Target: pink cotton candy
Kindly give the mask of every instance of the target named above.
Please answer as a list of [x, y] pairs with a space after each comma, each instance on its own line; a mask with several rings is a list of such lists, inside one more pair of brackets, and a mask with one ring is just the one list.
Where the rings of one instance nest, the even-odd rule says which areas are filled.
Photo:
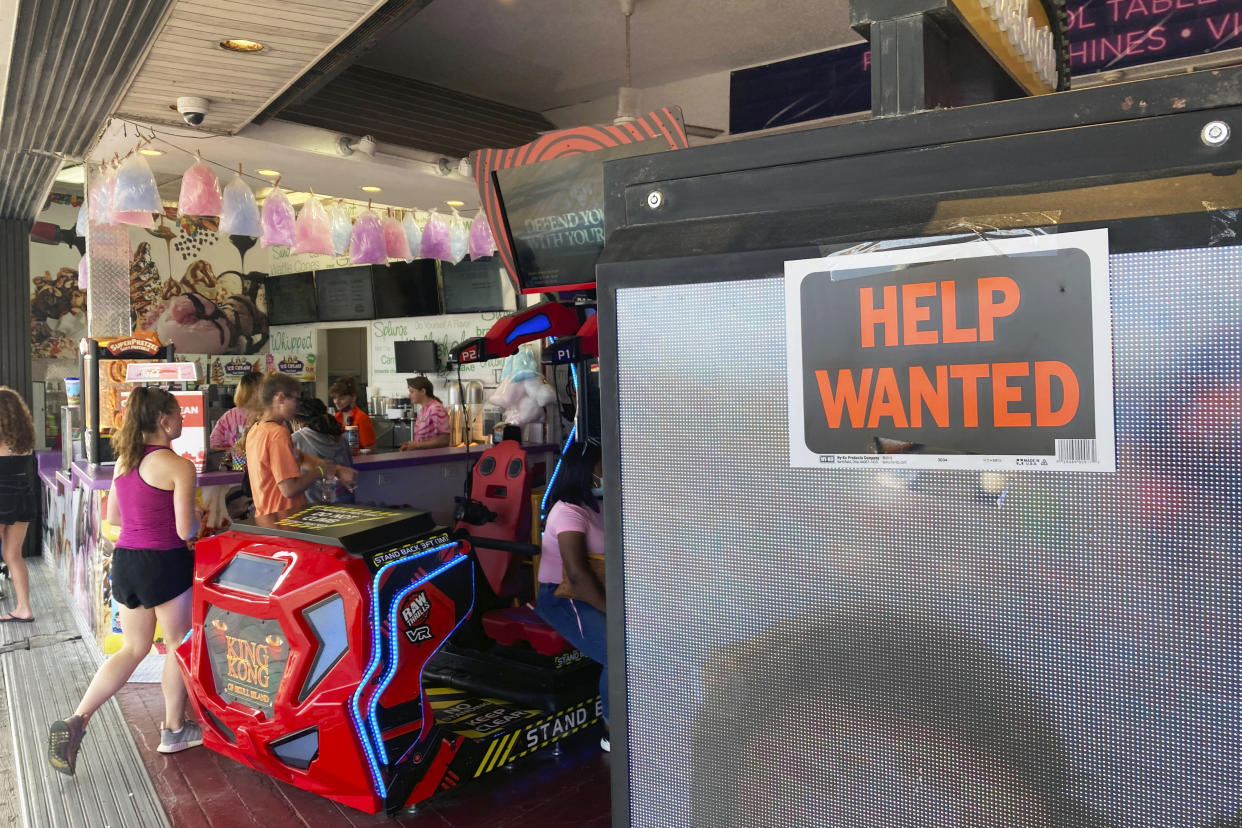
[[303, 206], [296, 219], [295, 226], [295, 242], [292, 248], [293, 254], [312, 253], [327, 255], [334, 255], [329, 216], [317, 199], [311, 198]]
[[496, 250], [496, 246], [489, 222], [484, 214], [480, 211], [473, 220], [469, 229], [468, 239], [469, 255], [472, 261], [491, 256]]
[[219, 216], [222, 211], [222, 199], [216, 175], [206, 163], [197, 160], [183, 175], [178, 208], [181, 216]]
[[266, 197], [262, 206], [261, 215], [262, 232], [260, 238], [260, 243], [262, 247], [279, 246], [293, 247], [295, 241], [295, 222], [294, 209], [282, 190], [274, 187]]
[[419, 257], [437, 259], [449, 263], [453, 262], [451, 250], [449, 228], [444, 219], [433, 210], [423, 230]]
[[349, 253], [351, 264], [387, 264], [387, 252], [381, 220], [373, 211], [367, 210], [355, 220], [350, 241]]
[[382, 229], [387, 258], [392, 259], [401, 259], [408, 262], [414, 259], [404, 230], [400, 221], [390, 215], [382, 221]]

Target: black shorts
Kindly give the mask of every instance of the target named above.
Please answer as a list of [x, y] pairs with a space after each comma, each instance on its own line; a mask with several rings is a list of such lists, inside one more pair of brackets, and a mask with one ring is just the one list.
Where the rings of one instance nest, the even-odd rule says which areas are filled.
[[111, 575], [112, 593], [117, 602], [131, 609], [142, 607], [151, 609], [176, 597], [192, 587], [194, 560], [192, 551], [187, 548], [168, 550], [137, 549], [116, 547], [112, 558]]

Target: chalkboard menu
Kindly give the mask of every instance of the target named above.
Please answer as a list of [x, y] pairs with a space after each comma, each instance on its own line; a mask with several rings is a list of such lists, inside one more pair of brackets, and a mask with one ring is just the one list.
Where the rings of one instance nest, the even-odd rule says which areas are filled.
[[373, 293], [371, 266], [351, 267], [315, 271], [315, 283], [318, 302], [318, 320], [323, 322], [338, 321], [371, 320], [376, 317]]
[[445, 313], [466, 313], [488, 311], [507, 310], [505, 284], [507, 277], [499, 257], [488, 257], [478, 260], [464, 260], [457, 264], [442, 263], [441, 268]]
[[314, 274], [309, 271], [276, 276], [270, 276], [265, 279], [266, 305], [270, 324], [277, 325], [300, 324], [314, 322], [318, 320]]
[[373, 266], [372, 273], [374, 305], [380, 317], [406, 317], [436, 315], [440, 314], [440, 306], [436, 262], [428, 258], [407, 263], [398, 261], [385, 266]]

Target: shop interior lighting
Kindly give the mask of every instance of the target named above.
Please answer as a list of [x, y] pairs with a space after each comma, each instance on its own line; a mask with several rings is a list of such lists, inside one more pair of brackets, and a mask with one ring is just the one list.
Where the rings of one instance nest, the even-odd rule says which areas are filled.
[[154, 148], [144, 147], [138, 151], [142, 155], [152, 157], [156, 157], [164, 155], [164, 151]]
[[273, 169], [259, 169], [255, 171], [260, 175], [266, 177], [278, 177], [282, 174], [280, 172]]
[[255, 53], [263, 51], [265, 48], [264, 44], [253, 40], [238, 38], [236, 39], [227, 39], [219, 42], [219, 47], [224, 50], [239, 53]]
[[455, 208], [459, 208], [464, 206], [465, 202], [460, 200], [449, 200], [445, 202], [449, 207]]
[[382, 188], [378, 186], [372, 185], [361, 185], [361, 190], [372, 193], [381, 192]]

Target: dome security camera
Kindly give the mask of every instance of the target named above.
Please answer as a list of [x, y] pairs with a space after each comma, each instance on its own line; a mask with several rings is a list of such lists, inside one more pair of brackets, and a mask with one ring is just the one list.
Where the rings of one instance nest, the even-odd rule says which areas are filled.
[[198, 126], [202, 124], [209, 110], [209, 99], [193, 96], [183, 96], [177, 98], [176, 107], [186, 124], [193, 126]]

